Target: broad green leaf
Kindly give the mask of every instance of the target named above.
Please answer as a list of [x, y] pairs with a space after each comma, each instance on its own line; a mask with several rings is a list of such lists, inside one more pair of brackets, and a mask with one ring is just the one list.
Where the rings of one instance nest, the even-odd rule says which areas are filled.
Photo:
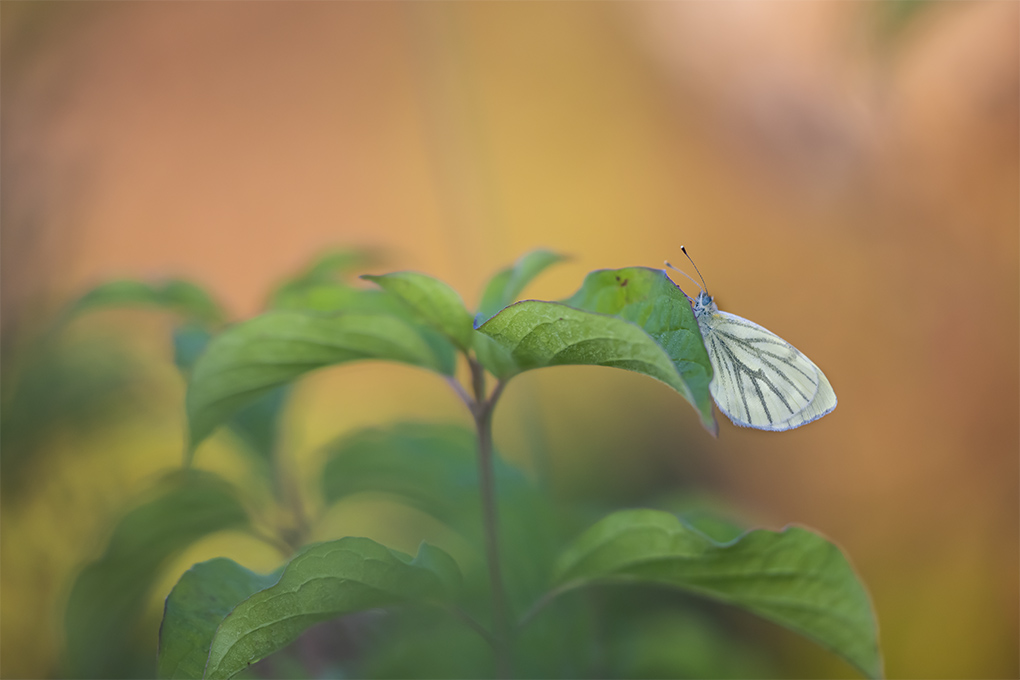
[[457, 565], [449, 555], [424, 543], [415, 559], [365, 538], [348, 537], [315, 546], [295, 557], [287, 566], [277, 584], [254, 594], [239, 604], [223, 619], [212, 638], [205, 674], [205, 678], [229, 678], [253, 663], [284, 647], [314, 624], [358, 611], [413, 602], [441, 604], [457, 598], [461, 577]]
[[180, 280], [171, 280], [161, 284], [153, 284], [132, 280], [121, 280], [105, 283], [87, 292], [71, 305], [66, 314], [65, 319], [92, 309], [131, 306], [141, 306], [161, 308], [177, 312], [189, 319], [206, 324], [214, 325], [222, 323], [225, 317], [221, 308], [204, 289], [191, 282]]
[[449, 340], [439, 331], [422, 323], [412, 309], [398, 297], [384, 290], [355, 288], [345, 284], [333, 282], [325, 282], [295, 289], [279, 296], [274, 301], [275, 309], [329, 314], [355, 312], [383, 313], [400, 318], [412, 325], [440, 359], [443, 373], [452, 374], [455, 367], [455, 351]]
[[[262, 474], [270, 478], [276, 474], [272, 461], [275, 452], [281, 413], [290, 390], [286, 385], [271, 390], [239, 409], [227, 422], [228, 427], [242, 442], [249, 453], [253, 454]], [[200, 326], [187, 325], [174, 330], [175, 363], [187, 376], [199, 357], [214, 335]]]
[[371, 312], [351, 312], [328, 317], [296, 312], [277, 311], [268, 313], [232, 327], [213, 339], [194, 367], [188, 387], [186, 401], [190, 432], [190, 452], [218, 426], [255, 398], [314, 369], [362, 359], [390, 360], [418, 366], [449, 375], [453, 372], [452, 354], [446, 354], [423, 336], [418, 327], [390, 314]]
[[[329, 504], [359, 492], [377, 492], [392, 495], [399, 501], [435, 517], [480, 546], [483, 540], [478, 475], [477, 445], [475, 434], [459, 426], [433, 423], [401, 423], [389, 427], [362, 430], [343, 437], [327, 447], [328, 457], [322, 476], [323, 495]], [[546, 499], [522, 473], [497, 455], [494, 461], [494, 473], [498, 494], [503, 554], [509, 587], [528, 601], [543, 588], [556, 541], [553, 523], [554, 515]]]
[[104, 554], [81, 571], [74, 582], [66, 610], [67, 660], [71, 677], [106, 678], [137, 675], [138, 669], [124, 666], [124, 650], [131, 648], [138, 622], [144, 611], [150, 591], [166, 564], [196, 540], [213, 532], [248, 526], [247, 514], [231, 488], [215, 474], [186, 469], [168, 476], [157, 489], [155, 497], [126, 514], [116, 526]]
[[779, 532], [755, 529], [728, 543], [719, 543], [680, 522], [673, 514], [652, 510], [628, 510], [612, 514], [590, 528], [565, 549], [556, 565], [554, 581], [557, 592], [600, 583], [641, 583], [675, 587], [744, 608], [807, 637], [846, 659], [869, 677], [880, 677], [882, 670], [875, 618], [867, 591], [838, 547], [820, 536], [803, 528], [789, 527]]
[[484, 290], [478, 312], [474, 320], [475, 326], [479, 326], [503, 308], [516, 301], [519, 295], [530, 282], [549, 266], [565, 259], [563, 255], [547, 250], [534, 250], [520, 257], [513, 265], [502, 270], [492, 277]]
[[[666, 383], [693, 404], [701, 403], [708, 391], [704, 384], [704, 395], [694, 395], [691, 387], [683, 379], [675, 362], [655, 340], [636, 324], [614, 316], [585, 311], [557, 303], [534, 301], [523, 301], [506, 308], [477, 329], [493, 339], [506, 350], [519, 371], [559, 365], [595, 365], [619, 368], [644, 374]], [[702, 416], [702, 423], [713, 433], [714, 419], [708, 422]]]
[[457, 292], [447, 284], [430, 276], [414, 272], [398, 272], [384, 275], [363, 275], [361, 278], [374, 282], [406, 303], [421, 320], [442, 333], [463, 350], [469, 350], [472, 345], [473, 326], [471, 317]]
[[280, 572], [264, 575], [253, 572], [226, 558], [217, 558], [193, 566], [182, 576], [166, 599], [163, 619], [160, 627], [157, 670], [159, 678], [202, 678], [209, 653], [209, 647], [216, 629], [224, 618], [242, 601], [277, 582], [281, 576]]
[[683, 292], [671, 281], [663, 270], [640, 267], [631, 267], [617, 270], [600, 270], [589, 273], [580, 289], [563, 303], [576, 308], [615, 316], [637, 324], [662, 347], [674, 362], [683, 381], [688, 385], [693, 396], [692, 404], [698, 412], [706, 429], [717, 432], [711, 397], [708, 388], [712, 378], [712, 367], [690, 304]]
[[331, 443], [327, 448], [328, 458], [322, 474], [322, 489], [326, 503], [333, 503], [354, 493], [373, 491], [391, 494], [445, 522], [461, 527], [466, 523], [477, 524], [480, 511], [476, 455], [477, 441], [473, 433], [461, 426], [424, 423], [402, 423], [389, 427], [360, 430]]

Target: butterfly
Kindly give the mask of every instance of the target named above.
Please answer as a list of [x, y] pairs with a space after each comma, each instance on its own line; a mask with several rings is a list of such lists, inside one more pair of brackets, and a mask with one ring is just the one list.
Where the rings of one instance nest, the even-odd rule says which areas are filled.
[[[836, 395], [824, 373], [807, 357], [788, 342], [758, 324], [731, 313], [720, 311], [706, 286], [691, 303], [714, 373], [709, 390], [718, 408], [736, 425], [771, 431], [784, 431], [799, 427], [830, 413], [837, 405]], [[667, 262], [667, 266], [687, 276]]]

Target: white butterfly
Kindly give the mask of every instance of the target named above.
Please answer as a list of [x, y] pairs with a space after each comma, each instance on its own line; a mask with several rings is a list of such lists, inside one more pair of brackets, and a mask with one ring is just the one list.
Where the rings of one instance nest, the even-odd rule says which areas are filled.
[[735, 425], [771, 431], [783, 431], [802, 426], [831, 412], [837, 405], [836, 396], [826, 376], [811, 360], [785, 340], [757, 324], [736, 315], [721, 311], [707, 291], [702, 290], [693, 301], [693, 308], [714, 373], [709, 390], [718, 407]]

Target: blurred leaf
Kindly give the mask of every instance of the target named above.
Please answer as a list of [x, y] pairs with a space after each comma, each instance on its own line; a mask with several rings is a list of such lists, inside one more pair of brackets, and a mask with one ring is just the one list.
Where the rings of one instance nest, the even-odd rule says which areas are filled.
[[495, 674], [491, 647], [485, 639], [453, 617], [436, 617], [434, 611], [417, 609], [396, 610], [385, 622], [385, 628], [366, 652], [365, 657], [355, 672], [347, 677], [384, 679], [429, 678], [493, 678]]
[[228, 426], [263, 465], [265, 473], [272, 477], [275, 473], [273, 463], [277, 442], [282, 411], [290, 392], [289, 386], [285, 385], [273, 389], [257, 398], [240, 409], [226, 422]]
[[342, 283], [322, 283], [297, 289], [277, 298], [274, 303], [276, 309], [333, 314], [343, 312], [381, 312], [400, 318], [411, 324], [432, 349], [442, 364], [442, 373], [452, 375], [455, 369], [455, 352], [449, 341], [438, 331], [421, 323], [413, 311], [398, 297], [384, 290], [355, 288]]
[[651, 615], [644, 611], [618, 619], [614, 616], [609, 620], [612, 630], [608, 643], [607, 653], [611, 657], [614, 676], [628, 678], [734, 678], [774, 677], [776, 673], [759, 650], [750, 648], [707, 618], [694, 612], [674, 609], [668, 612], [657, 612]]
[[484, 290], [478, 312], [473, 322], [476, 327], [487, 321], [497, 312], [515, 301], [526, 286], [546, 268], [565, 259], [565, 256], [546, 250], [530, 251], [518, 259], [513, 265], [502, 270], [492, 277]]
[[226, 558], [218, 558], [192, 566], [184, 573], [167, 598], [159, 633], [158, 678], [199, 678], [203, 676], [212, 638], [221, 621], [241, 602], [256, 592], [269, 587], [279, 580], [281, 572], [265, 575], [252, 572]]
[[[240, 438], [247, 451], [253, 454], [263, 475], [272, 478], [275, 474], [273, 461], [282, 411], [289, 393], [288, 386], [282, 386], [271, 390], [238, 410], [227, 422], [228, 427]], [[200, 326], [188, 325], [174, 330], [175, 363], [187, 375], [214, 335]]]
[[214, 335], [202, 326], [195, 324], [185, 324], [174, 329], [172, 339], [174, 350], [174, 363], [182, 373], [186, 374], [190, 372], [198, 358], [208, 345]]
[[256, 593], [236, 606], [221, 622], [212, 638], [205, 673], [206, 678], [229, 678], [253, 663], [286, 646], [313, 624], [357, 611], [411, 602], [442, 603], [454, 599], [459, 589], [461, 575], [453, 559], [438, 549], [423, 543], [416, 558], [387, 548], [367, 538], [348, 537], [311, 547], [291, 561], [276, 584]]
[[211, 325], [221, 324], [225, 318], [224, 312], [211, 296], [202, 288], [195, 284], [184, 280], [170, 280], [161, 285], [132, 280], [120, 280], [99, 285], [83, 295], [69, 307], [65, 315], [66, 320], [85, 311], [103, 308], [134, 306], [154, 307], [177, 312], [188, 319]]
[[903, 35], [905, 30], [923, 11], [937, 5], [929, 0], [882, 0], [881, 2], [875, 3], [871, 6], [876, 14], [876, 32], [879, 39], [887, 42], [891, 42]]
[[447, 284], [430, 276], [414, 272], [398, 272], [384, 275], [363, 275], [361, 278], [374, 282], [384, 289], [404, 301], [416, 314], [423, 321], [446, 336], [464, 351], [470, 349], [472, 344], [473, 326], [471, 318], [458, 293]]
[[217, 427], [242, 407], [275, 387], [285, 384], [313, 369], [363, 359], [380, 359], [407, 363], [450, 375], [453, 369], [452, 353], [438, 352], [416, 327], [397, 317], [385, 313], [353, 312], [327, 317], [297, 312], [271, 312], [231, 327], [216, 337], [196, 363], [189, 382], [186, 401], [190, 432], [190, 452]]
[[514, 375], [520, 372], [520, 368], [514, 360], [509, 350], [491, 337], [481, 332], [476, 332], [473, 337], [473, 346], [475, 357], [484, 369], [500, 380], [507, 380]]
[[267, 306], [274, 309], [287, 308], [292, 310], [294, 301], [304, 299], [313, 299], [317, 296], [310, 291], [323, 290], [328, 291], [333, 287], [355, 290], [339, 282], [356, 269], [375, 262], [377, 258], [376, 253], [366, 250], [337, 250], [328, 252], [319, 257], [298, 274], [282, 282], [271, 294]]
[[716, 433], [718, 429], [713, 412], [713, 403], [708, 388], [712, 378], [712, 367], [690, 304], [683, 292], [671, 281], [663, 270], [640, 267], [631, 267], [615, 270], [600, 270], [589, 273], [579, 290], [563, 303], [579, 309], [615, 316], [637, 324], [662, 347], [673, 361], [684, 382], [690, 387], [694, 405], [706, 429]]
[[[344, 437], [328, 446], [328, 459], [322, 474], [322, 492], [328, 505], [359, 492], [379, 492], [394, 495], [397, 499], [438, 519], [471, 540], [475, 545], [482, 546], [481, 505], [478, 482], [477, 442], [474, 433], [456, 425], [401, 423], [384, 429], [366, 429]], [[497, 455], [494, 461], [494, 472], [498, 493], [500, 525], [508, 587], [527, 602], [544, 587], [556, 537], [553, 513], [546, 498], [533, 486], [524, 474]]]
[[[322, 474], [322, 488], [326, 502], [331, 504], [351, 494], [368, 491], [377, 491], [396, 495], [411, 505], [453, 526], [463, 528], [464, 523], [477, 524], [480, 511], [475, 435], [465, 428], [453, 425], [401, 423], [384, 429], [380, 428], [365, 429], [346, 436], [327, 446], [328, 458]], [[505, 476], [512, 471], [502, 464], [499, 472]]]
[[368, 290], [353, 287], [346, 284], [330, 282], [304, 286], [277, 295], [270, 305], [274, 309], [321, 312], [326, 313], [356, 311], [384, 311], [399, 316], [410, 318], [408, 307], [394, 296], [384, 291], [375, 289]]
[[[664, 382], [682, 395], [694, 406], [709, 398], [707, 384], [688, 385], [679, 371], [677, 364], [655, 340], [635, 324], [617, 317], [579, 310], [559, 303], [532, 301], [523, 301], [506, 308], [480, 327], [479, 331], [491, 337], [508, 352], [519, 372], [544, 367], [562, 365], [595, 365], [619, 368], [644, 374]], [[705, 427], [715, 433], [714, 420], [706, 421], [700, 409]]]
[[125, 664], [124, 650], [131, 647], [138, 621], [144, 611], [149, 594], [162, 569], [172, 559], [198, 539], [213, 532], [244, 527], [248, 524], [247, 514], [230, 486], [215, 474], [194, 470], [187, 470], [168, 475], [157, 487], [155, 498], [137, 507], [124, 516], [116, 526], [104, 554], [96, 561], [84, 567], [75, 580], [66, 609], [67, 660], [71, 677], [93, 678], [134, 677], [151, 674], [151, 669], [143, 670]]
[[55, 436], [83, 437], [127, 414], [137, 415], [146, 406], [147, 382], [151, 376], [149, 367], [135, 356], [131, 348], [115, 338], [84, 337], [80, 338], [51, 337], [49, 341], [37, 340], [31, 348], [9, 359], [2, 368], [3, 400], [0, 408], [0, 480], [3, 502], [7, 504], [31, 488], [31, 463], [54, 450], [46, 444]]
[[644, 583], [675, 587], [735, 605], [801, 634], [846, 659], [871, 678], [882, 675], [875, 618], [867, 592], [840, 549], [820, 536], [799, 527], [789, 527], [780, 532], [754, 530], [728, 543], [719, 543], [681, 523], [674, 515], [654, 510], [626, 510], [610, 515], [582, 534], [563, 552], [557, 563], [554, 580], [557, 592], [600, 583]]

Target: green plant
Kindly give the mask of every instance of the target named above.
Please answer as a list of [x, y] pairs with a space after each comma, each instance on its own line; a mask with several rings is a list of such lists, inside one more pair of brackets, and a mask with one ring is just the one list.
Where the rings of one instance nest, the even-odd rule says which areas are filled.
[[[195, 565], [183, 575], [167, 598], [159, 638], [158, 675], [167, 678], [229, 678], [286, 647], [314, 625], [350, 615], [359, 629], [377, 633], [339, 673], [387, 676], [517, 676], [745, 673], [722, 656], [699, 662], [691, 640], [716, 639], [695, 605], [656, 596], [642, 608], [650, 590], [687, 593], [742, 608], [805, 636], [841, 656], [869, 677], [882, 674], [875, 619], [867, 592], [837, 546], [805, 528], [742, 531], [711, 517], [686, 517], [651, 509], [618, 509], [584, 529], [582, 513], [560, 511], [540, 486], [498, 456], [492, 438], [492, 414], [508, 381], [524, 371], [567, 364], [611, 366], [648, 375], [670, 386], [693, 406], [703, 427], [716, 432], [708, 388], [713, 373], [689, 302], [663, 271], [639, 267], [591, 272], [576, 294], [561, 302], [515, 301], [529, 281], [561, 257], [536, 250], [491, 278], [475, 316], [447, 284], [414, 271], [362, 277], [378, 287], [360, 289], [342, 278], [362, 261], [348, 254], [331, 254], [273, 292], [267, 313], [223, 329], [218, 306], [196, 288], [180, 284], [158, 287], [124, 281], [92, 291], [74, 309], [135, 302], [177, 309], [188, 321], [175, 332], [176, 360], [188, 377], [186, 404], [189, 437], [184, 468], [166, 477], [148, 500], [121, 519], [103, 556], [78, 575], [67, 610], [68, 660], [77, 675], [112, 675], [110, 645], [126, 644], [145, 597], [168, 560], [203, 535], [229, 528], [247, 528], [277, 547], [287, 558], [275, 572], [261, 575], [223, 557]], [[364, 359], [406, 363], [433, 372], [461, 396], [475, 429], [436, 423], [406, 423], [353, 433], [332, 444], [319, 484], [327, 505], [362, 491], [384, 492], [436, 518], [478, 548], [478, 559], [458, 560], [424, 542], [414, 558], [360, 536], [306, 545], [310, 521], [289, 467], [276, 449], [276, 428], [290, 383], [311, 370]], [[243, 494], [216, 475], [193, 467], [196, 448], [222, 425], [235, 433], [287, 518], [268, 530], [256, 529]], [[308, 668], [273, 667], [276, 675], [310, 673]], [[380, 619], [371, 614], [382, 607], [391, 613]]]

